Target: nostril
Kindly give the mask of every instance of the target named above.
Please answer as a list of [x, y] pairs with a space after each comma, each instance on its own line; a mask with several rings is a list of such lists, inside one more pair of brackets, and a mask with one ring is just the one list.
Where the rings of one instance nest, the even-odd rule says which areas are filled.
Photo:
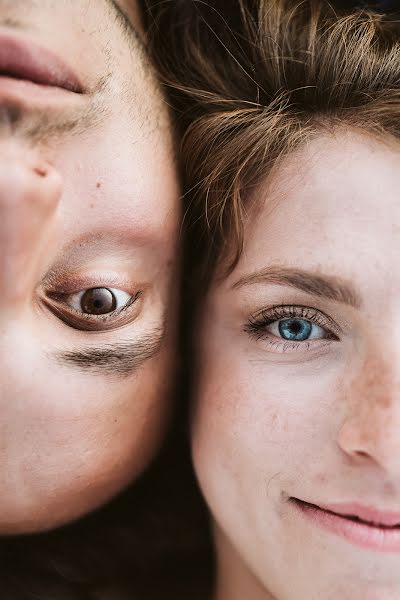
[[354, 453], [356, 456], [362, 459], [367, 459], [369, 458], [369, 454], [367, 452], [360, 450], [356, 450]]
[[48, 173], [47, 169], [43, 166], [37, 166], [34, 168], [34, 172], [41, 177], [46, 177]]

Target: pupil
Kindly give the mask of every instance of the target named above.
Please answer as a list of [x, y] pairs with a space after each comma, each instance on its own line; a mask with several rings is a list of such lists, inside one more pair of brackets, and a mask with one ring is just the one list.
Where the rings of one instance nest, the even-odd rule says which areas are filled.
[[286, 319], [279, 322], [279, 331], [281, 335], [284, 339], [298, 341], [303, 341], [309, 338], [312, 330], [312, 325], [309, 321], [297, 319]]
[[86, 291], [83, 295], [81, 301], [81, 308], [84, 313], [96, 315], [106, 314], [115, 311], [117, 302], [114, 295], [108, 288], [94, 288]]

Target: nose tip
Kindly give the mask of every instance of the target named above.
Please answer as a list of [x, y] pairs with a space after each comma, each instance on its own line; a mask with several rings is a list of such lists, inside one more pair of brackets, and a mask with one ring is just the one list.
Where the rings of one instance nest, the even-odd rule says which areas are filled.
[[396, 364], [389, 352], [387, 357], [365, 363], [351, 383], [345, 395], [347, 408], [337, 435], [337, 441], [339, 446], [353, 465], [365, 468], [373, 466], [378, 468], [394, 481], [400, 485], [400, 414], [399, 391], [399, 374]]
[[21, 215], [27, 214], [35, 221], [39, 221], [54, 211], [58, 203], [61, 190], [61, 178], [52, 166], [30, 150], [26, 150], [15, 145], [3, 143], [0, 147], [0, 209], [2, 217], [6, 216], [8, 220], [12, 219], [14, 214]]
[[30, 283], [34, 277], [49, 230], [60, 199], [62, 188], [62, 179], [57, 171], [37, 154], [11, 143], [3, 143], [0, 147], [0, 278], [1, 302], [16, 302], [25, 297]]
[[339, 446], [345, 453], [354, 465], [365, 468], [373, 465], [377, 467], [389, 477], [400, 484], [400, 437], [398, 429], [399, 421], [397, 417], [397, 425], [393, 422], [386, 421], [376, 422], [374, 426], [370, 426], [365, 423], [363, 424], [356, 420], [350, 420], [343, 424], [338, 437]]

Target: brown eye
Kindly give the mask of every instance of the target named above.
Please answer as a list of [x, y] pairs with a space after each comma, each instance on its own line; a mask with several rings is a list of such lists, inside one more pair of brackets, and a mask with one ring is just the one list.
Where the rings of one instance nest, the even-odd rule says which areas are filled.
[[93, 288], [85, 291], [80, 300], [81, 309], [83, 313], [95, 315], [103, 315], [114, 311], [117, 307], [117, 301], [116, 297], [110, 289], [106, 288]]
[[105, 331], [117, 328], [129, 323], [136, 318], [141, 304], [137, 302], [141, 295], [139, 291], [133, 295], [116, 288], [97, 287], [81, 290], [73, 294], [47, 293], [45, 303], [56, 316], [67, 325], [75, 329], [83, 331]]
[[132, 296], [126, 292], [118, 289], [110, 288], [100, 287], [87, 289], [65, 297], [65, 303], [78, 312], [88, 315], [105, 315], [113, 312], [122, 309], [132, 301]]

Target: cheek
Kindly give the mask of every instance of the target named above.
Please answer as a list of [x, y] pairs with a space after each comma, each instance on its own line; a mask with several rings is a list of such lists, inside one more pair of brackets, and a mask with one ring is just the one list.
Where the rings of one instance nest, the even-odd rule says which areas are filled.
[[192, 425], [193, 437], [193, 456], [198, 476], [206, 494], [217, 497], [222, 494], [225, 502], [228, 487], [233, 495], [265, 494], [265, 485], [279, 472], [280, 485], [288, 491], [301, 479], [306, 462], [309, 473], [313, 471], [317, 474], [323, 471], [321, 458], [333, 436], [340, 420], [337, 415], [337, 384], [340, 368], [327, 365], [306, 366], [277, 364], [270, 355], [257, 346], [256, 354], [250, 350], [247, 341], [241, 342], [224, 334], [220, 339], [212, 333], [204, 336], [200, 354], [199, 374], [195, 392], [195, 406]]
[[71, 520], [95, 508], [115, 494], [137, 477], [150, 460], [161, 440], [167, 419], [168, 403], [163, 360], [158, 358], [150, 361], [134, 376], [118, 382], [99, 376], [78, 374], [61, 369], [35, 366], [35, 381], [27, 387], [28, 376], [11, 378], [8, 393], [8, 417], [1, 428], [3, 451], [0, 466], [0, 477], [8, 484], [2, 487], [2, 496], [0, 500], [0, 533], [14, 533], [47, 529]]

